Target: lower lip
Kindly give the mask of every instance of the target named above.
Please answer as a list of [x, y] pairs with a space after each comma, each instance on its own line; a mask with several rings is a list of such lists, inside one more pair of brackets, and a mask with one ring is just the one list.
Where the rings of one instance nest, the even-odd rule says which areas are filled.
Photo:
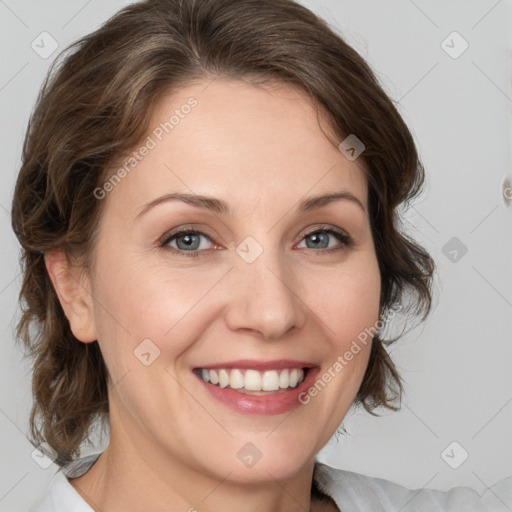
[[206, 382], [200, 377], [198, 378], [210, 395], [217, 400], [232, 409], [242, 414], [257, 415], [265, 416], [282, 414], [290, 411], [301, 405], [299, 398], [307, 393], [320, 369], [316, 367], [309, 369], [305, 379], [298, 387], [277, 393], [264, 395], [250, 395], [239, 392], [227, 387], [223, 388]]

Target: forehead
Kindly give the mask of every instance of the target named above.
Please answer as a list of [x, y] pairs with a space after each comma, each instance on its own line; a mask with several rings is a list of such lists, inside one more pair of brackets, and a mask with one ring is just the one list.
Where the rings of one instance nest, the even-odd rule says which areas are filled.
[[240, 208], [274, 208], [278, 205], [295, 203], [303, 196], [336, 191], [343, 189], [352, 192], [366, 207], [367, 191], [362, 160], [350, 161], [341, 154], [327, 116], [322, 109], [318, 110], [312, 100], [298, 88], [287, 84], [273, 83], [256, 86], [240, 80], [217, 79], [212, 81], [198, 81], [162, 97], [154, 107], [146, 137], [134, 151], [140, 153], [143, 146], [150, 147], [131, 169], [112, 195], [136, 208], [164, 193], [181, 192], [204, 194], [220, 197]]

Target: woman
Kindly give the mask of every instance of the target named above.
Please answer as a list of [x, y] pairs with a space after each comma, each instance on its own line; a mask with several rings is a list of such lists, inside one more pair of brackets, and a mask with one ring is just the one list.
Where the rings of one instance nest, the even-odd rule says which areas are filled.
[[[34, 405], [31, 420], [33, 442], [65, 469], [56, 474], [46, 495], [32, 511], [202, 510], [344, 510], [479, 510], [489, 502], [468, 490], [414, 492], [386, 481], [337, 470], [316, 462], [316, 455], [336, 430], [353, 402], [371, 411], [380, 406], [396, 409], [401, 393], [400, 379], [379, 335], [385, 321], [400, 307], [424, 319], [430, 310], [433, 261], [424, 249], [398, 231], [397, 207], [418, 194], [424, 176], [410, 132], [362, 58], [308, 10], [288, 0], [152, 0], [129, 6], [79, 43], [45, 83], [28, 130], [13, 205], [13, 228], [24, 250], [23, 313], [18, 334], [34, 354]], [[80, 450], [97, 420], [109, 429], [109, 446], [100, 454], [80, 459]]]

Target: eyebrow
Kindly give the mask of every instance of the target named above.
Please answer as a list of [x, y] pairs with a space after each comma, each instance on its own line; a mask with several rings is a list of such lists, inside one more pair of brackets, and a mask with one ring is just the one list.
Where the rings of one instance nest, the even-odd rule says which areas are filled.
[[[210, 196], [185, 193], [171, 193], [157, 198], [143, 205], [140, 212], [137, 214], [136, 219], [142, 216], [151, 209], [160, 204], [177, 200], [193, 206], [211, 211], [220, 214], [230, 214], [230, 209], [229, 204], [220, 199]], [[366, 210], [362, 202], [355, 195], [348, 191], [341, 191], [335, 193], [313, 196], [303, 199], [298, 205], [296, 209], [297, 213], [304, 213], [324, 206], [338, 200], [347, 200], [352, 202], [357, 205], [366, 213]]]

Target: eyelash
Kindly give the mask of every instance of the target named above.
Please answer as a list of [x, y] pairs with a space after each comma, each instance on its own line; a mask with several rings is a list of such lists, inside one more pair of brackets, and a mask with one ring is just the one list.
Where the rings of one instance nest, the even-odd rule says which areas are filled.
[[[336, 237], [341, 243], [339, 247], [321, 250], [310, 249], [317, 253], [331, 253], [346, 249], [354, 244], [350, 236], [343, 231], [327, 226], [320, 226], [322, 227], [317, 227], [303, 235], [301, 241], [314, 234], [323, 233], [330, 234]], [[178, 238], [185, 235], [200, 235], [205, 237], [211, 241], [210, 237], [204, 233], [200, 231], [186, 228], [173, 233], [169, 236], [165, 235], [163, 240], [160, 244], [160, 247], [186, 257], [198, 258], [203, 251], [185, 251], [171, 247], [169, 247], [169, 243]]]

